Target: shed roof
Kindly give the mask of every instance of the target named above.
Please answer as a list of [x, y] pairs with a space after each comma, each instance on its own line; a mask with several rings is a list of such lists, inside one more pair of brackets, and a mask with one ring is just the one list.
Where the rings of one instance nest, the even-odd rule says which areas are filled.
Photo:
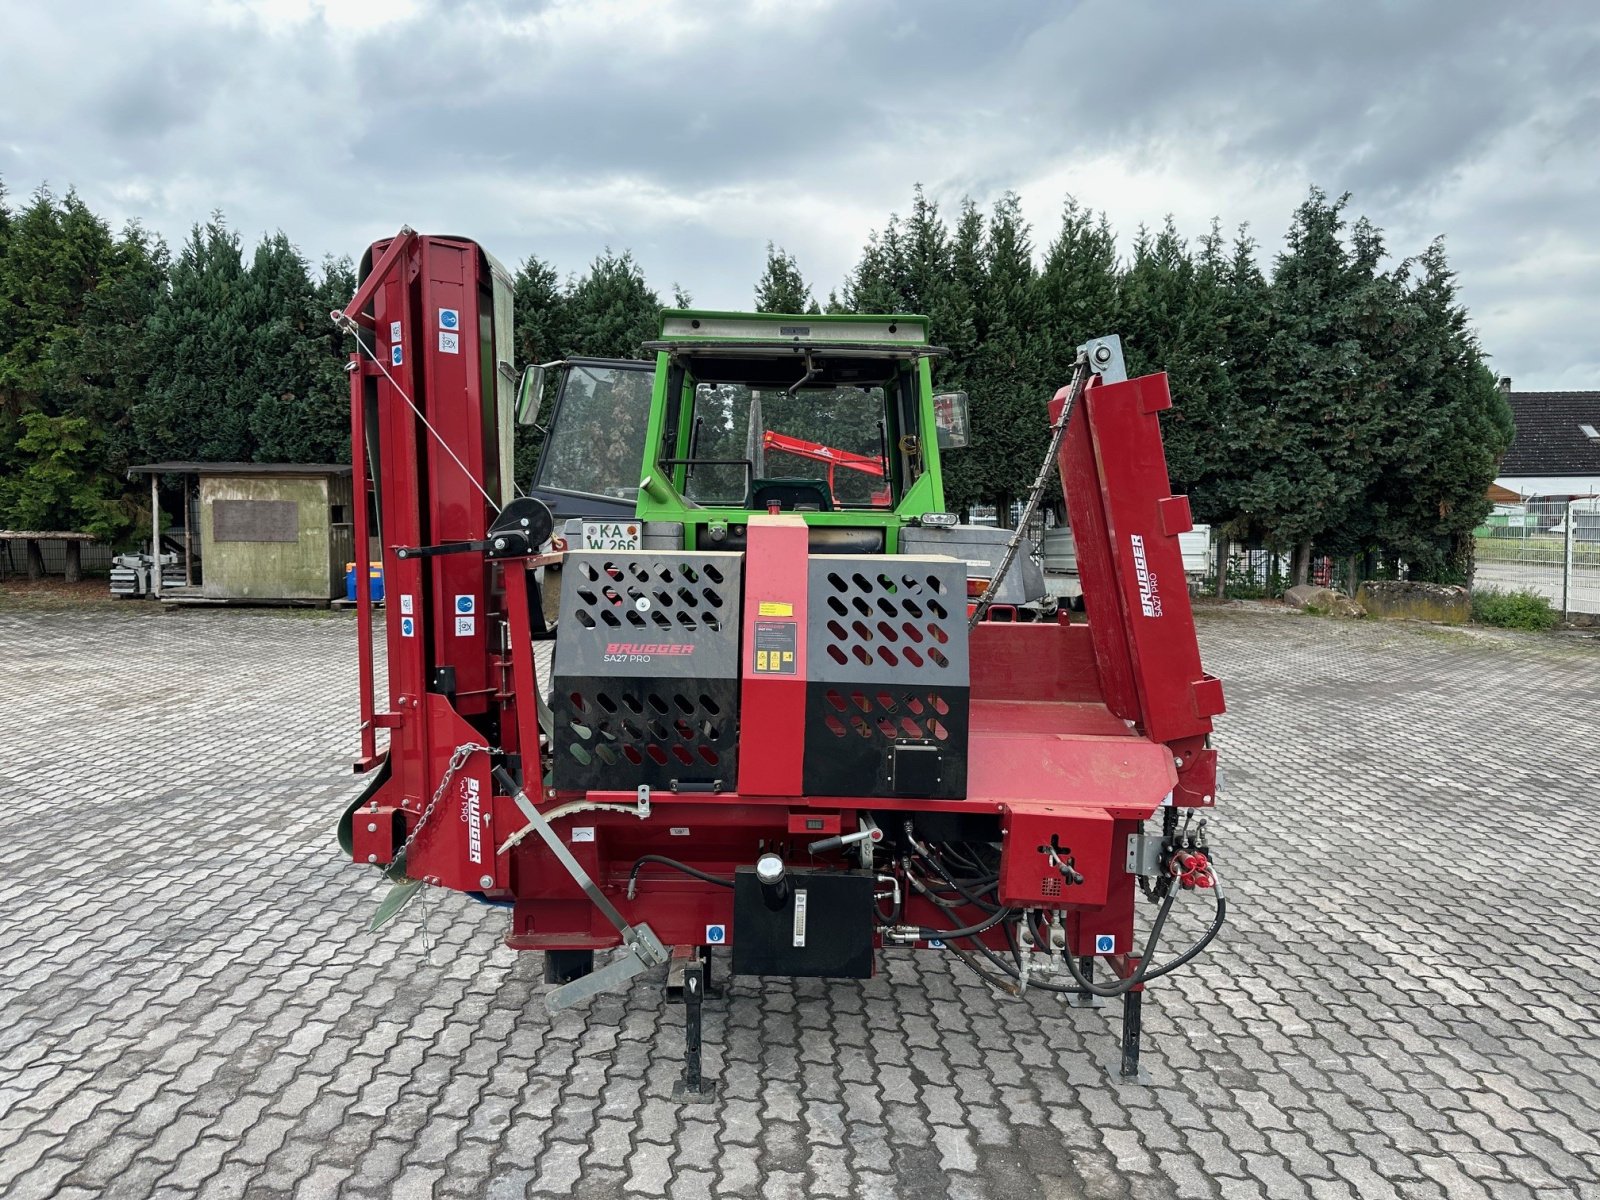
[[1498, 470], [1501, 477], [1600, 475], [1600, 436], [1591, 437], [1584, 427], [1600, 432], [1600, 391], [1511, 392], [1507, 395], [1515, 421], [1515, 436]]
[[128, 467], [129, 476], [157, 474], [192, 474], [214, 476], [326, 476], [349, 475], [352, 470], [350, 465], [343, 464], [267, 463], [164, 461]]

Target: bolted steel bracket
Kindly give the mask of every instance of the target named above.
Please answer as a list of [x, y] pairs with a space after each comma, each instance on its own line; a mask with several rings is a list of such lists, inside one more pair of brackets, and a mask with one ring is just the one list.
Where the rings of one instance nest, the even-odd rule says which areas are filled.
[[1091, 371], [1100, 377], [1103, 383], [1108, 384], [1124, 381], [1128, 378], [1119, 335], [1108, 335], [1085, 342], [1078, 349], [1087, 355]]
[[1126, 871], [1130, 874], [1142, 876], [1160, 875], [1162, 863], [1163, 838], [1157, 835], [1133, 834], [1128, 837], [1126, 855]]

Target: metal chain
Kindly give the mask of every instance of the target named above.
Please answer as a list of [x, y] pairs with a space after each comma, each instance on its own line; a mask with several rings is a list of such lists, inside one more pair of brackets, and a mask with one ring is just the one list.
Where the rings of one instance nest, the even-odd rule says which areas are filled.
[[969, 620], [969, 630], [983, 620], [1015, 557], [1057, 463], [1059, 449], [1077, 402], [1087, 384], [1091, 369], [1087, 353], [1080, 351], [1074, 363], [1074, 374], [1068, 396], [1054, 425], [1046, 455], [1032, 487], [1015, 532], [1009, 541], [1002, 561], [975, 605]]
[[454, 776], [474, 753], [481, 751], [487, 753], [490, 749], [486, 744], [466, 743], [455, 747], [443, 777], [417, 822], [392, 860], [391, 871], [395, 866], [404, 869], [409, 851], [437, 808]]

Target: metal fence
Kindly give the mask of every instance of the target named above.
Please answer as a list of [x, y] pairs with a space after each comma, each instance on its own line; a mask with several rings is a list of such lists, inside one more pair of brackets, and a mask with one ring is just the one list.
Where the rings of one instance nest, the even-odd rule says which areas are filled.
[[[26, 545], [23, 540], [7, 539], [0, 542], [0, 577], [25, 576], [27, 572]], [[111, 569], [112, 548], [104, 543], [80, 543], [80, 567], [85, 574], [105, 575]], [[38, 539], [45, 576], [60, 576], [64, 574], [66, 562], [66, 542], [60, 539]]]
[[1559, 504], [1530, 505], [1527, 511], [1511, 515], [1480, 530], [1476, 538], [1474, 588], [1491, 587], [1506, 591], [1529, 591], [1546, 597], [1554, 608], [1564, 613], [1600, 614], [1600, 499], [1579, 499]]

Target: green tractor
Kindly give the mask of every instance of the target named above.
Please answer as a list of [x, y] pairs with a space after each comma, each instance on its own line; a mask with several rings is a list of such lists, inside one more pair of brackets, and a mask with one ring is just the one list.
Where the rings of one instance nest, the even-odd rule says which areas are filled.
[[[960, 524], [945, 504], [940, 455], [968, 445], [970, 430], [966, 393], [935, 393], [931, 361], [943, 352], [928, 343], [926, 318], [913, 315], [784, 315], [665, 311], [658, 340], [645, 344], [655, 361], [575, 358], [526, 370], [520, 386], [519, 420], [543, 426], [545, 437], [532, 492], [552, 509], [558, 550], [743, 550], [750, 513], [798, 513], [808, 525], [811, 553], [948, 554], [967, 561], [971, 579], [988, 581], [1004, 555], [1010, 530]], [[1039, 565], [1024, 554], [1014, 561], [993, 598], [1001, 604], [1035, 605], [1046, 596]], [[553, 628], [560, 582], [553, 570], [544, 581], [544, 621]], [[547, 378], [556, 393], [546, 421], [539, 421]]]

